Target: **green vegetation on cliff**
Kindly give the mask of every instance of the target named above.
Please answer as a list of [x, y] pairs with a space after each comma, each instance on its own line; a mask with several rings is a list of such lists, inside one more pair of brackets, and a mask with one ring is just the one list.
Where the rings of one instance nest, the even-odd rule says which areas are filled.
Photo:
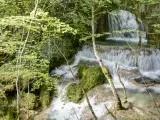
[[[11, 117], [16, 118], [16, 114], [7, 114], [17, 110], [16, 109], [17, 105], [16, 100], [18, 94], [20, 97], [20, 103], [19, 101], [20, 110], [24, 108], [26, 113], [28, 110], [35, 110], [38, 108], [46, 108], [50, 103], [52, 99], [56, 94], [57, 81], [56, 77], [54, 78], [50, 77], [49, 72], [50, 70], [64, 62], [58, 63], [60, 62], [56, 60], [63, 58], [56, 50], [55, 45], [59, 47], [63, 53], [63, 51], [67, 52], [63, 54], [70, 58], [76, 50], [75, 47], [73, 50], [73, 45], [77, 44], [70, 41], [74, 41], [74, 39], [64, 41], [64, 39], [68, 39], [67, 36], [74, 36], [76, 30], [71, 27], [63, 22], [61, 22], [58, 18], [54, 17], [50, 17], [47, 12], [45, 12], [38, 8], [37, 12], [35, 17], [32, 16], [33, 10], [30, 15], [22, 16], [7, 16], [0, 19], [0, 23], [1, 27], [0, 29], [2, 34], [0, 41], [0, 83], [0, 89], [2, 96], [2, 104], [0, 104], [0, 108], [2, 108], [2, 111], [0, 111], [0, 118], [4, 116], [8, 116], [14, 115]], [[16, 85], [18, 79], [18, 88]], [[17, 95], [17, 90], [17, 88], [19, 91]]]

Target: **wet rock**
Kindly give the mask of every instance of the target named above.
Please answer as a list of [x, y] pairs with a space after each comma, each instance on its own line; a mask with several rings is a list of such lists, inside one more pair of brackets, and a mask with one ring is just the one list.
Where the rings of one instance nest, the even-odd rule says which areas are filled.
[[157, 86], [158, 85], [159, 86], [160, 85], [160, 81], [158, 80], [153, 80], [149, 78], [139, 78], [135, 79], [129, 80], [129, 82], [135, 85], [140, 87], [144, 87]]
[[41, 112], [36, 114], [33, 118], [33, 120], [48, 120], [50, 109], [47, 109]]
[[160, 107], [160, 96], [155, 99], [156, 106]]
[[120, 70], [119, 73], [120, 77], [125, 79], [126, 80], [130, 79], [131, 78], [136, 78], [141, 76], [140, 72], [137, 70]]
[[133, 105], [133, 103], [129, 102], [127, 102], [123, 104], [123, 107], [127, 109], [132, 109]]
[[106, 87], [106, 84], [102, 85], [96, 87], [90, 91], [89, 90], [88, 94], [90, 97], [94, 97], [95, 101], [95, 103], [99, 103], [109, 101], [114, 101], [114, 98], [111, 91], [108, 91]]
[[89, 108], [90, 107], [86, 107], [82, 113], [81, 120], [94, 120], [93, 117], [93, 116]]

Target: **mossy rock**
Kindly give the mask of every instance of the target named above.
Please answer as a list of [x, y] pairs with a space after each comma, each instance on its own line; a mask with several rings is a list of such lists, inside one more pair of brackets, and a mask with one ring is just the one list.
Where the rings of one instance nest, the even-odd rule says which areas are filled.
[[83, 66], [78, 67], [82, 69], [79, 70], [80, 74], [81, 72], [82, 78], [79, 82], [78, 84], [74, 83], [70, 84], [67, 88], [66, 94], [69, 100], [71, 100], [71, 101], [76, 103], [80, 102], [83, 98], [84, 97], [83, 90], [86, 92], [87, 92], [93, 88], [99, 85], [106, 83], [106, 79], [103, 73], [102, 72], [100, 67], [91, 67], [87, 69]]
[[9, 100], [8, 102], [7, 97], [4, 91], [0, 90], [0, 120], [15, 120], [16, 118], [16, 108], [15, 110], [16, 106], [11, 103], [9, 105]]
[[17, 119], [17, 115], [16, 110], [12, 109], [14, 108], [9, 108], [5, 117], [4, 116], [2, 120], [16, 120]]
[[6, 96], [4, 92], [4, 90], [3, 92], [0, 88], [0, 117], [5, 115], [5, 113], [8, 107], [8, 101]]
[[99, 67], [91, 67], [87, 69], [83, 74], [83, 76], [80, 82], [81, 89], [82, 87], [85, 92], [86, 92], [94, 87], [98, 85], [105, 84], [103, 83], [107, 82], [105, 77], [103, 73], [102, 72], [101, 68]]
[[38, 106], [37, 102], [36, 97], [33, 93], [24, 93], [21, 99], [20, 104], [22, 108], [26, 108], [27, 109], [32, 110]]
[[83, 74], [83, 72], [88, 68], [83, 64], [79, 64], [78, 66], [78, 70], [77, 74], [80, 79], [82, 78]]
[[83, 97], [82, 90], [78, 87], [76, 83], [71, 83], [73, 84], [70, 84], [67, 88], [66, 94], [69, 100], [76, 103], [80, 102], [80, 101]]
[[42, 86], [40, 93], [40, 101], [42, 108], [47, 108], [49, 106], [50, 102], [50, 90], [49, 92], [47, 88], [44, 84], [44, 86]]

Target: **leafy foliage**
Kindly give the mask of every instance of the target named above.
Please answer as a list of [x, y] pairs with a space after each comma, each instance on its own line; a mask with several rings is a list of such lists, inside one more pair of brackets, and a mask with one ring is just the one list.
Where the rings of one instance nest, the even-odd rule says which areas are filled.
[[[33, 109], [36, 107], [31, 103], [36, 100], [33, 94], [37, 94], [38, 91], [40, 101], [42, 106], [45, 106], [44, 100], [42, 98], [44, 97], [41, 91], [45, 92], [48, 96], [47, 97], [49, 101], [51, 96], [52, 95], [56, 95], [57, 78], [53, 78], [49, 76], [50, 53], [48, 54], [50, 49], [45, 50], [51, 42], [50, 38], [53, 37], [57, 39], [61, 39], [64, 34], [76, 34], [77, 30], [74, 29], [68, 25], [63, 22], [60, 22], [59, 18], [53, 17], [49, 17], [48, 12], [44, 12], [38, 8], [36, 17], [33, 17], [33, 12], [31, 12], [30, 16], [7, 16], [0, 19], [0, 26], [1, 34], [0, 42], [2, 43], [0, 46], [0, 54], [4, 56], [8, 55], [11, 59], [7, 61], [8, 63], [4, 62], [4, 57], [2, 56], [1, 62], [0, 73], [0, 86], [1, 86], [0, 90], [4, 92], [4, 94], [10, 92], [15, 92], [15, 84], [17, 77], [20, 81], [20, 89], [22, 92], [21, 94], [29, 90], [31, 93], [29, 94], [33, 97], [33, 101], [30, 101], [31, 105], [29, 109]], [[30, 31], [29, 38], [26, 45], [25, 50], [21, 57], [21, 61], [19, 54], [27, 38], [27, 32]], [[21, 102], [21, 107], [26, 107], [26, 103]], [[45, 86], [45, 90], [40, 89]], [[26, 97], [22, 97], [22, 100], [27, 98]], [[50, 101], [47, 102], [48, 105]], [[28, 89], [28, 85], [30, 86]]]

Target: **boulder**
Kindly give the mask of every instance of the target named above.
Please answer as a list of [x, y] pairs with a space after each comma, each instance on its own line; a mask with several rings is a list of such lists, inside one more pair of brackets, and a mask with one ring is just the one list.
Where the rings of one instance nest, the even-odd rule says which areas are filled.
[[135, 79], [129, 80], [129, 82], [137, 86], [142, 87], [147, 87], [160, 85], [160, 81], [158, 80], [152, 80], [149, 78], [144, 78], [146, 77], [143, 78], [139, 77], [141, 78], [137, 78]]
[[82, 79], [77, 83], [73, 83], [68, 86], [67, 89], [66, 93], [68, 98], [73, 102], [81, 102], [79, 101], [83, 98], [84, 94], [83, 91], [87, 92], [96, 86], [101, 85], [107, 82], [107, 81], [103, 73], [102, 72], [100, 67], [91, 67], [87, 69], [85, 66], [81, 65], [80, 67], [79, 65], [78, 73], [79, 75], [78, 76]]

